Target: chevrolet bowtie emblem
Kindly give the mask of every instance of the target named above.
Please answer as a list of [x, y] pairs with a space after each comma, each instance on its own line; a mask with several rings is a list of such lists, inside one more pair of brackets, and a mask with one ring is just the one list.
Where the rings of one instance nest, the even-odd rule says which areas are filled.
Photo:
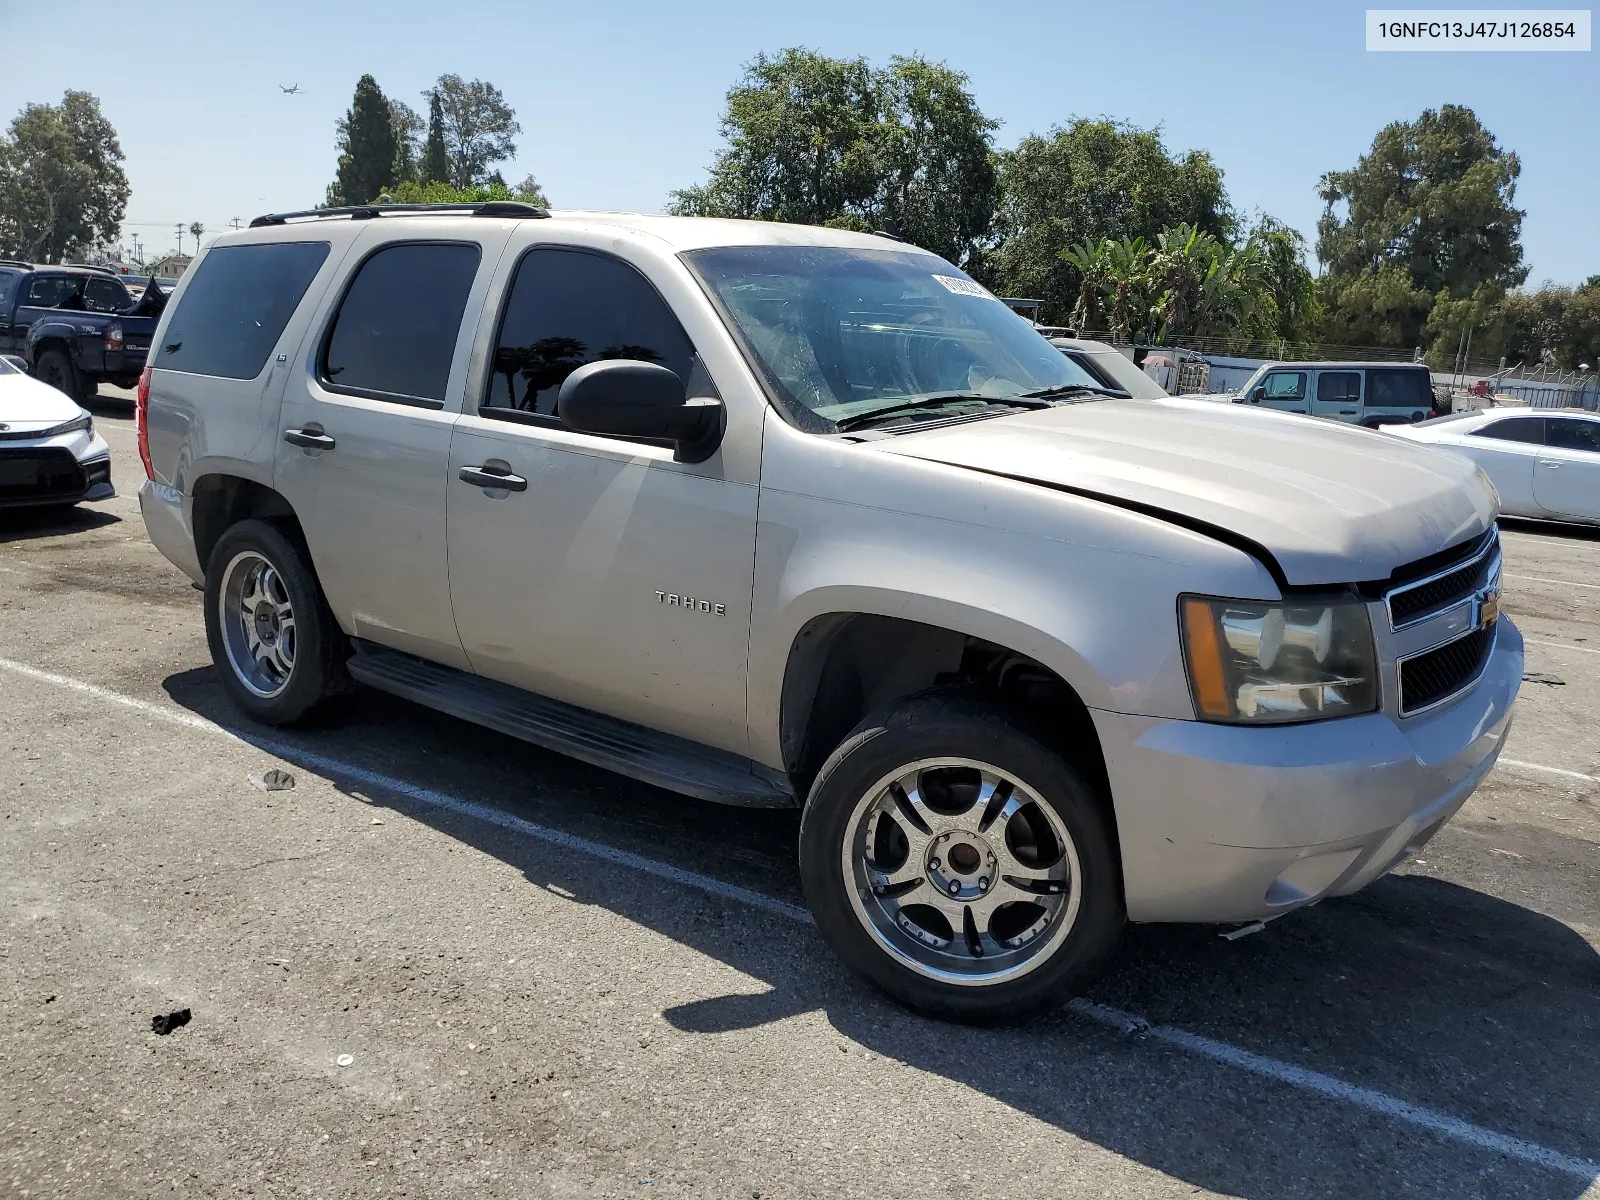
[[1492, 623], [1497, 619], [1501, 593], [1500, 586], [1496, 583], [1479, 590], [1474, 596], [1474, 628], [1482, 628]]

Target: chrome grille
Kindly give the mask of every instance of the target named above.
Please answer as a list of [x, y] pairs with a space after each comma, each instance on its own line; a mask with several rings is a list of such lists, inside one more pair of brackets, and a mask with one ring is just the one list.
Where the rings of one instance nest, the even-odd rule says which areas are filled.
[[1469, 598], [1498, 574], [1499, 550], [1497, 531], [1491, 531], [1488, 537], [1468, 552], [1471, 557], [1391, 590], [1386, 597], [1392, 628], [1398, 630], [1442, 611]]
[[1462, 637], [1401, 662], [1399, 668], [1401, 712], [1408, 714], [1430, 706], [1455, 694], [1472, 682], [1483, 668], [1494, 642], [1495, 622], [1491, 621]]

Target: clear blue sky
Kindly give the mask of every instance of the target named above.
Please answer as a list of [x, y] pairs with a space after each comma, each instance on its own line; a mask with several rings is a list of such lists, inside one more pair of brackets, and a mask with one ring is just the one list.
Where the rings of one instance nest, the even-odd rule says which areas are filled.
[[[318, 203], [335, 168], [334, 129], [362, 72], [372, 72], [386, 92], [423, 109], [420, 92], [444, 71], [500, 85], [524, 128], [506, 179], [534, 173], [557, 206], [659, 211], [672, 188], [699, 181], [716, 152], [723, 94], [754, 54], [796, 44], [880, 63], [893, 53], [919, 53], [966, 71], [983, 111], [1001, 120], [1000, 146], [1078, 115], [1108, 115], [1162, 128], [1169, 148], [1210, 150], [1240, 212], [1266, 211], [1314, 236], [1319, 175], [1354, 163], [1383, 124], [1450, 101], [1469, 105], [1524, 165], [1517, 194], [1532, 281], [1575, 282], [1600, 271], [1600, 59], [1590, 53], [1380, 54], [1364, 50], [1364, 6], [1346, 3], [956, 3], [951, 0], [807, 0], [801, 3], [599, 0], [560, 4], [482, 0], [220, 4], [205, 0], [75, 0], [70, 5], [0, 0], [0, 117], [74, 87], [95, 93], [120, 134], [133, 190], [126, 228], [158, 252], [173, 246], [172, 222], [199, 220], [214, 232], [230, 219]], [[299, 82], [304, 94], [284, 97], [277, 87]]]

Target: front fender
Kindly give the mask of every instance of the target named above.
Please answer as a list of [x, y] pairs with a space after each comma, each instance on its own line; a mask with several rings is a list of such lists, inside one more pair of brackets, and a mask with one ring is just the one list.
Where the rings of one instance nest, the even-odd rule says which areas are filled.
[[[1177, 632], [1177, 596], [1186, 591], [1271, 597], [1277, 592], [1264, 568], [1239, 550], [1153, 518], [1076, 496], [939, 464], [792, 434], [816, 445], [787, 447], [769, 434], [765, 451], [754, 585], [750, 671], [751, 738], [754, 757], [771, 764], [781, 763], [781, 701], [791, 648], [809, 622], [831, 613], [861, 613], [914, 621], [993, 642], [1035, 659], [1063, 678], [1090, 708], [1192, 720], [1193, 716]], [[846, 494], [894, 501], [895, 508], [860, 503]]]

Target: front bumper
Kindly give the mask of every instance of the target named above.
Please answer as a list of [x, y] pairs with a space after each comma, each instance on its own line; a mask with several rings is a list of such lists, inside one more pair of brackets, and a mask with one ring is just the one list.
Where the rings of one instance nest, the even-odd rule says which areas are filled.
[[81, 432], [33, 442], [0, 444], [0, 508], [64, 505], [109, 499], [115, 495], [112, 479], [109, 447], [99, 435]]
[[1418, 717], [1400, 718], [1384, 713], [1293, 726], [1243, 727], [1094, 711], [1118, 821], [1129, 919], [1144, 922], [1245, 922], [1275, 916], [1329, 896], [1349, 894], [1379, 878], [1421, 847], [1462, 805], [1493, 765], [1504, 743], [1523, 670], [1523, 639], [1509, 618], [1499, 618], [1494, 648], [1477, 683], [1460, 697]]

